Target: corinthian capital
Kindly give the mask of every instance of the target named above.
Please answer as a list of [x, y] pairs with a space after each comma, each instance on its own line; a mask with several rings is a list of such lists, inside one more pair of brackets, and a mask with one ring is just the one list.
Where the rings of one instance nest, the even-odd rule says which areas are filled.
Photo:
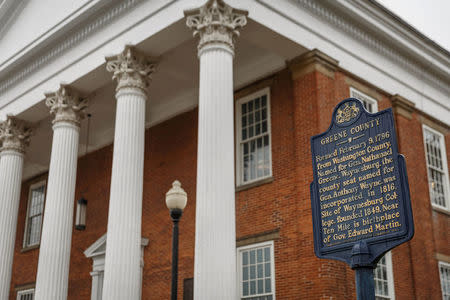
[[152, 74], [155, 70], [157, 65], [155, 61], [138, 52], [137, 50], [130, 46], [126, 46], [123, 52], [116, 56], [106, 57], [107, 62], [106, 67], [107, 71], [113, 73], [113, 79], [117, 81], [118, 84], [116, 90], [117, 91], [122, 88], [127, 87], [132, 87], [141, 89], [146, 92], [150, 83]]
[[191, 10], [185, 11], [185, 15], [187, 18], [187, 26], [194, 30], [194, 36], [199, 36], [200, 38], [198, 49], [200, 50], [206, 45], [212, 43], [221, 43], [229, 46], [232, 51], [234, 51], [234, 39], [240, 35], [238, 29], [246, 25], [248, 12], [243, 10], [235, 9], [224, 3], [224, 0], [209, 0], [206, 4], [199, 8]]
[[6, 120], [0, 123], [0, 144], [2, 144], [0, 151], [10, 150], [17, 151], [24, 154], [26, 146], [28, 146], [30, 138], [32, 131], [31, 126], [27, 123], [12, 116], [7, 116]]
[[59, 90], [53, 93], [46, 93], [46, 104], [50, 109], [50, 113], [55, 115], [53, 123], [60, 122], [69, 122], [79, 126], [81, 120], [85, 115], [84, 110], [87, 106], [87, 99], [82, 99], [79, 95], [77, 91], [66, 85], [61, 85]]

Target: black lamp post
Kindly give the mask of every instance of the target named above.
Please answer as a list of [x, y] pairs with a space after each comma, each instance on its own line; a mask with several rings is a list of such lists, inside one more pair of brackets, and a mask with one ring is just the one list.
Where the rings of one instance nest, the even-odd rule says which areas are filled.
[[172, 277], [171, 296], [171, 300], [176, 300], [177, 298], [178, 257], [178, 224], [180, 219], [182, 215], [183, 210], [187, 203], [187, 195], [185, 191], [181, 188], [181, 183], [177, 180], [175, 180], [172, 185], [172, 187], [166, 194], [166, 205], [170, 211], [170, 215], [172, 219], [173, 223], [172, 255]]

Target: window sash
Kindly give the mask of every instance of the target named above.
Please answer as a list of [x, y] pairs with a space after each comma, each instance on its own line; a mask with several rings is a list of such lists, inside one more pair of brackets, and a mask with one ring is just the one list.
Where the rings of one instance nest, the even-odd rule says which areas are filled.
[[448, 179], [449, 180], [444, 136], [440, 133], [432, 129], [427, 126], [423, 125], [423, 133], [425, 153], [427, 168], [428, 181], [430, 198], [432, 205], [446, 210], [450, 210], [449, 199], [450, 192]]
[[376, 268], [374, 270], [374, 280], [375, 294], [376, 300], [380, 300], [385, 299], [394, 300], [395, 298], [393, 277], [392, 260], [391, 252], [387, 252], [379, 261]]
[[36, 245], [40, 243], [41, 230], [43, 218], [45, 197], [46, 189], [45, 182], [40, 182], [31, 186], [29, 190], [29, 197], [27, 210], [26, 225], [25, 223], [24, 247], [28, 247]]
[[442, 296], [444, 300], [450, 299], [450, 265], [449, 263], [439, 262], [439, 268], [440, 280], [441, 286]]
[[[236, 165], [237, 173], [236, 171], [238, 185], [248, 184], [272, 176], [271, 132], [270, 115], [270, 89], [266, 88], [257, 92], [240, 99], [236, 103], [236, 136], [238, 140], [236, 144], [236, 152], [237, 154]], [[255, 99], [259, 99], [259, 106], [255, 108]], [[246, 110], [244, 113], [242, 107], [245, 103]], [[250, 125], [249, 116], [252, 115], [252, 122]], [[251, 108], [247, 107], [249, 103], [253, 103]], [[249, 134], [250, 128], [253, 128], [253, 133]], [[255, 117], [255, 113], [259, 114], [259, 117]], [[265, 97], [265, 104], [263, 105], [263, 99]]]
[[378, 104], [377, 100], [362, 92], [352, 87], [350, 87], [350, 96], [359, 100], [363, 103], [364, 107], [368, 112], [373, 113], [377, 112], [378, 110]]
[[240, 299], [251, 300], [255, 299], [262, 300], [275, 300], [275, 279], [274, 256], [273, 241], [266, 242], [237, 248], [238, 253], [237, 257], [238, 261], [239, 279], [239, 289]]
[[20, 291], [17, 292], [17, 300], [33, 300], [34, 298], [34, 287], [33, 289], [29, 289]]

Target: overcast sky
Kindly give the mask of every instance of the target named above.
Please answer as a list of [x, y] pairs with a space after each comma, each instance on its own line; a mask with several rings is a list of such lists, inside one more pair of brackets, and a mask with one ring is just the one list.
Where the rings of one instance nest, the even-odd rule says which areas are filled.
[[400, 17], [405, 21], [447, 50], [450, 51], [450, 0], [376, 0]]

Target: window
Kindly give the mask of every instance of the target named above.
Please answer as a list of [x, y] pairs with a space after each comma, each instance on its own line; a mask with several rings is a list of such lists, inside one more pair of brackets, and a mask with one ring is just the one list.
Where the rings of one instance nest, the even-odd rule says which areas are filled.
[[373, 98], [351, 87], [350, 88], [350, 96], [359, 100], [362, 101], [364, 108], [369, 112], [373, 113], [378, 111], [378, 108], [377, 101]]
[[238, 248], [238, 253], [237, 257], [238, 261], [238, 268], [240, 299], [251, 300], [275, 300], [275, 290], [274, 257], [273, 241], [255, 244]]
[[450, 209], [449, 200], [449, 188], [448, 184], [449, 182], [444, 136], [440, 133], [424, 125], [423, 128], [423, 132], [427, 166], [430, 197], [433, 206], [446, 209]]
[[[102, 296], [104, 277], [105, 254], [106, 252], [106, 241], [107, 235], [105, 234], [101, 237], [88, 248], [84, 252], [85, 256], [92, 259], [93, 264], [92, 271], [90, 274], [92, 278], [91, 293], [91, 300], [102, 300]], [[142, 279], [144, 263], [143, 257], [144, 253], [144, 249], [148, 244], [149, 240], [145, 238], [141, 238], [141, 261], [140, 276], [141, 280], [140, 285], [140, 291], [139, 295], [141, 296], [142, 292]]]
[[18, 291], [17, 294], [17, 300], [33, 300], [34, 298], [34, 288], [30, 289], [29, 289]]
[[440, 282], [441, 282], [442, 298], [444, 300], [450, 300], [450, 264], [442, 262], [439, 262]]
[[25, 229], [24, 240], [24, 248], [25, 248], [37, 245], [40, 243], [41, 230], [42, 224], [43, 214], [45, 195], [45, 189], [46, 185], [45, 180], [44, 182], [40, 182], [31, 186], [29, 192], [29, 196]]
[[272, 176], [271, 163], [270, 111], [270, 89], [267, 88], [258, 92], [245, 97], [237, 101], [236, 110], [236, 125], [238, 142], [236, 151], [237, 155], [237, 179], [238, 185], [241, 185], [257, 181], [261, 179], [270, 177]]
[[395, 299], [393, 275], [392, 264], [391, 252], [387, 252], [379, 261], [375, 270], [374, 268], [374, 276], [375, 292], [376, 300], [384, 300], [388, 299], [391, 300]]

